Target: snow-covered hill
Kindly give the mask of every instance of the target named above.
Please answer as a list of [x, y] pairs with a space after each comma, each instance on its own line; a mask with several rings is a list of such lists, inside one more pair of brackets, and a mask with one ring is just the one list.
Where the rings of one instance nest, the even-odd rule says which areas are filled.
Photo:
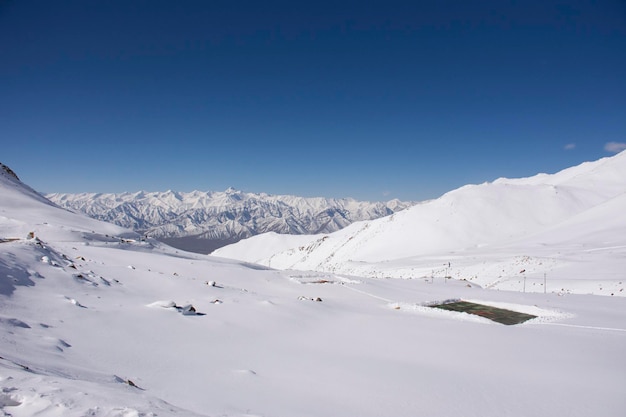
[[[57, 207], [20, 182], [8, 169], [0, 169], [0, 415], [16, 417], [262, 416], [275, 417], [463, 415], [468, 417], [589, 416], [623, 417], [626, 407], [622, 389], [626, 384], [626, 366], [622, 356], [626, 345], [626, 305], [622, 297], [492, 291], [462, 280], [374, 279], [329, 273], [279, 271], [212, 256], [182, 252], [151, 239], [143, 240], [130, 230], [88, 218]], [[506, 308], [538, 316], [522, 325], [506, 326], [472, 315], [428, 308], [430, 302], [458, 298]], [[567, 220], [583, 226], [611, 213], [623, 200], [611, 199], [555, 225], [550, 244], [585, 236], [598, 243], [613, 238], [610, 232], [571, 235]], [[606, 268], [619, 268], [624, 260], [608, 257]], [[598, 245], [588, 248], [591, 252], [604, 249]]]
[[[464, 186], [437, 199], [420, 204], [388, 217], [368, 222], [359, 222], [333, 234], [313, 237], [307, 241], [271, 235], [261, 235], [218, 250], [215, 255], [254, 262], [276, 268], [327, 271], [365, 276], [392, 277], [453, 276], [500, 288], [521, 288], [523, 278], [532, 280], [535, 290], [543, 290], [544, 273], [549, 279], [552, 290], [624, 295], [626, 260], [626, 151], [613, 157], [582, 164], [551, 175], [544, 174], [522, 179], [499, 179], [491, 183]], [[580, 282], [586, 278], [590, 280], [586, 286]], [[271, 254], [268, 247], [277, 248]]]
[[261, 233], [272, 232], [283, 234], [306, 234], [327, 233], [339, 230], [355, 221], [376, 219], [404, 209], [412, 204], [394, 200], [385, 203], [357, 201], [353, 199], [307, 198], [294, 196], [245, 193], [231, 188], [223, 192], [146, 192], [111, 194], [84, 193], [80, 194], [47, 194], [50, 200], [66, 208], [81, 212], [91, 217], [132, 229], [184, 249], [207, 254], [218, 247]]
[[[83, 236], [89, 234], [112, 235], [134, 238], [138, 238], [137, 234], [125, 228], [86, 217], [80, 216], [56, 205], [19, 180], [18, 176], [6, 165], [0, 164], [1, 209], [0, 216], [2, 228], [2, 238], [18, 237], [23, 238], [32, 232], [47, 238], [49, 230], [55, 238], [62, 234], [73, 236], [77, 234]], [[52, 224], [59, 225], [53, 228]]]

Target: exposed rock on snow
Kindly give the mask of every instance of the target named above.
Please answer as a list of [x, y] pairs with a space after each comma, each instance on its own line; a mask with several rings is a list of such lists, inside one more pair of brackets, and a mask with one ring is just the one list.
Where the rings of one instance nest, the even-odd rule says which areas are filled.
[[13, 170], [12, 170], [7, 166], [1, 163], [0, 164], [0, 171], [2, 171], [3, 175], [5, 175], [15, 180], [20, 181], [20, 180]]

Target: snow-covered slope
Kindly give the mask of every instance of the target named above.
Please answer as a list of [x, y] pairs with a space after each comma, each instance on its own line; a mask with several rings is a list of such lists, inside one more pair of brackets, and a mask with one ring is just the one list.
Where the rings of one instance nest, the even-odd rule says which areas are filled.
[[[0, 415], [16, 417], [260, 416], [275, 417], [463, 415], [471, 417], [572, 416], [623, 416], [626, 408], [622, 387], [626, 386], [626, 366], [622, 358], [626, 343], [626, 306], [623, 298], [498, 291], [486, 290], [462, 280], [380, 280], [326, 273], [278, 271], [215, 257], [182, 252], [153, 240], [141, 241], [131, 231], [77, 215], [52, 205], [3, 169], [0, 173]], [[533, 314], [538, 317], [518, 326], [504, 326], [476, 316], [428, 308], [431, 301], [461, 298]], [[580, 213], [579, 225], [607, 214], [598, 204], [593, 212]], [[602, 242], [607, 236], [593, 235]]]
[[[2, 223], [3, 238], [24, 238], [31, 232], [42, 237], [48, 237], [49, 231], [56, 237], [60, 233], [69, 235], [76, 234], [90, 234], [113, 235], [136, 238], [137, 234], [125, 228], [89, 218], [85, 216], [80, 216], [56, 205], [20, 181], [16, 174], [5, 165], [0, 164], [0, 188], [1, 196], [0, 219]], [[54, 229], [50, 224], [60, 225]]]
[[[567, 267], [577, 255], [588, 260], [585, 264], [593, 285], [605, 280], [594, 289], [574, 281], [558, 286], [559, 290], [591, 291], [595, 293], [624, 295], [621, 272], [626, 270], [626, 236], [626, 151], [613, 157], [582, 164], [551, 175], [544, 174], [522, 179], [499, 179], [491, 183], [465, 186], [450, 192], [438, 199], [423, 203], [391, 216], [373, 221], [356, 223], [336, 233], [311, 238], [308, 242], [290, 240], [284, 236], [275, 253], [268, 255], [265, 241], [276, 237], [261, 235], [218, 250], [215, 255], [256, 262], [276, 268], [327, 271], [370, 276], [416, 277], [445, 274], [503, 288], [520, 283], [519, 271], [525, 270], [527, 278], [540, 279], [546, 274], [561, 283], [583, 274]], [[500, 257], [497, 269], [480, 267], [498, 252]], [[603, 267], [606, 257], [615, 259], [608, 271]], [[261, 254], [254, 248], [264, 248]]]
[[285, 234], [304, 234], [327, 233], [339, 230], [355, 221], [374, 219], [389, 215], [408, 207], [410, 203], [393, 200], [386, 203], [357, 201], [352, 199], [306, 198], [293, 196], [246, 193], [232, 189], [222, 192], [146, 192], [111, 194], [84, 193], [80, 194], [47, 194], [50, 200], [64, 207], [84, 213], [91, 217], [126, 227], [186, 249], [206, 253], [216, 247], [261, 233], [270, 232]]

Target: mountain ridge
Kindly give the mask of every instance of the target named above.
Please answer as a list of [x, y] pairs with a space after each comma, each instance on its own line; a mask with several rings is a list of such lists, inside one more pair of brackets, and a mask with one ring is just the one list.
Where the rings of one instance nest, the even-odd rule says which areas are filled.
[[180, 192], [169, 190], [164, 192], [86, 193], [73, 194], [63, 193], [46, 194], [47, 198], [62, 207], [83, 213], [91, 217], [132, 229], [151, 237], [159, 239], [173, 246], [202, 253], [208, 253], [216, 248], [260, 233], [273, 232], [284, 234], [308, 234], [327, 233], [339, 230], [356, 221], [369, 220], [390, 215], [408, 207], [414, 203], [395, 200], [384, 202], [364, 202], [349, 198], [300, 197], [291, 195], [274, 195], [263, 193], [247, 193], [231, 188], [224, 191], [202, 191]]
[[[443, 273], [474, 280], [482, 286], [505, 278], [512, 283], [521, 269], [539, 280], [545, 274], [552, 275], [558, 270], [564, 281], [563, 288], [574, 285], [565, 281], [579, 275], [577, 262], [587, 262], [600, 272], [603, 259], [622, 255], [626, 247], [626, 220], [623, 215], [626, 205], [626, 152], [617, 155], [569, 168], [554, 174], [539, 174], [532, 177], [516, 179], [501, 179], [477, 185], [467, 185], [451, 191], [436, 199], [421, 203], [388, 217], [354, 224], [334, 233], [315, 236], [308, 240], [262, 235], [217, 250], [214, 255], [257, 263], [279, 269], [311, 270], [361, 276], [405, 278]], [[481, 260], [489, 257], [498, 252], [502, 257], [497, 267], [481, 266]], [[613, 270], [605, 273], [607, 281], [620, 278]], [[446, 272], [440, 271], [443, 262], [456, 264]], [[518, 267], [521, 258], [527, 263], [532, 259], [533, 266]], [[270, 251], [266, 242], [271, 242], [278, 250]]]

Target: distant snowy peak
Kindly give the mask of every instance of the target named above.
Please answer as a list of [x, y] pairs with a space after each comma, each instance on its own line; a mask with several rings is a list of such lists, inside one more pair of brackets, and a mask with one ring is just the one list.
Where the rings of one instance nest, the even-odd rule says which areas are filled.
[[47, 194], [50, 200], [64, 207], [84, 213], [91, 217], [143, 232], [157, 238], [193, 238], [229, 242], [271, 231], [283, 234], [303, 234], [328, 233], [339, 230], [356, 221], [370, 220], [393, 214], [414, 204], [395, 200], [387, 202], [363, 202], [352, 199], [309, 198], [287, 195], [273, 195], [262, 193], [246, 193], [231, 187], [222, 192], [208, 191], [177, 192], [169, 190], [165, 192], [142, 192], [113, 194], [93, 193], [71, 194]]

